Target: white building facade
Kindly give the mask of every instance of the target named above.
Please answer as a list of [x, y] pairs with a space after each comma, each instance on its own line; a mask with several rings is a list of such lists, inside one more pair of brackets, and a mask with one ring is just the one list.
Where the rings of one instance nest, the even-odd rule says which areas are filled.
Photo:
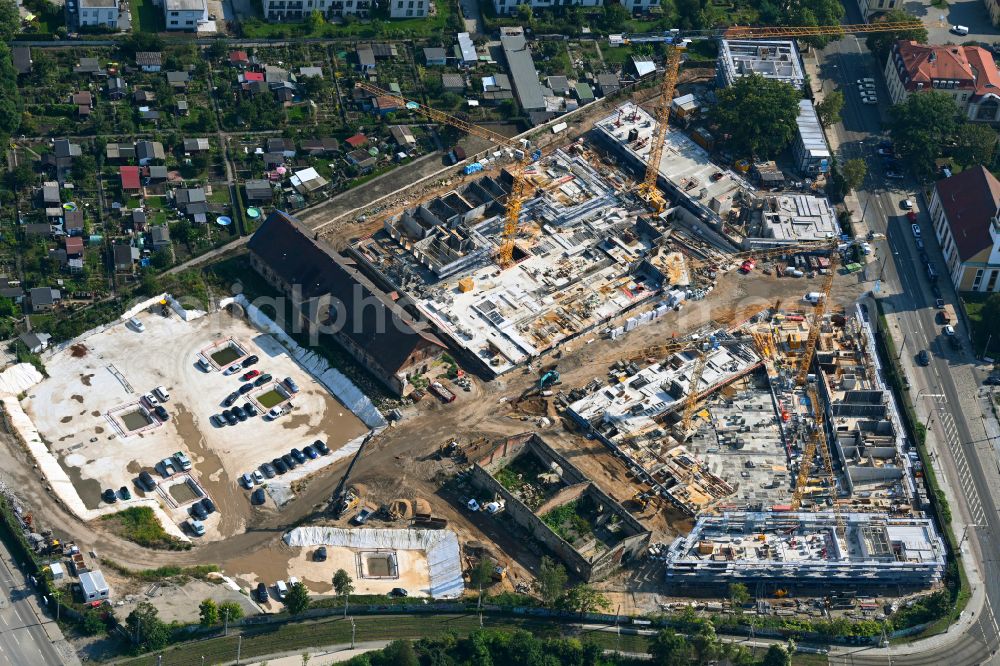
[[103, 27], [118, 29], [119, 7], [119, 0], [79, 0], [79, 26], [84, 27]]

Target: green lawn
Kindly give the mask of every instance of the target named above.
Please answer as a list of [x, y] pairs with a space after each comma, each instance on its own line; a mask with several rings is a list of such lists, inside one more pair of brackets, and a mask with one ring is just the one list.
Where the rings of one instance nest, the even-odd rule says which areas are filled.
[[433, 0], [438, 12], [434, 17], [406, 19], [389, 19], [387, 8], [379, 7], [375, 9], [371, 20], [355, 21], [339, 24], [323, 22], [313, 31], [304, 23], [270, 23], [257, 19], [251, 19], [242, 23], [241, 27], [244, 38], [276, 38], [293, 36], [315, 38], [377, 38], [419, 39], [431, 37], [442, 34], [445, 30], [450, 17], [455, 10], [452, 0]]
[[133, 23], [133, 31], [152, 33], [161, 32], [165, 30], [165, 20], [162, 9], [154, 5], [152, 0], [131, 0]]
[[607, 65], [621, 65], [631, 56], [633, 52], [631, 48], [626, 46], [616, 47], [601, 45], [600, 50], [604, 60]]
[[264, 408], [269, 409], [285, 401], [287, 399], [276, 390], [270, 390], [256, 397], [256, 399]]
[[960, 295], [963, 301], [972, 326], [973, 346], [977, 357], [985, 354], [985, 347], [988, 341], [991, 354], [995, 359], [1000, 353], [1000, 332], [989, 330], [982, 320], [982, 308], [990, 294], [985, 294], [964, 292]]

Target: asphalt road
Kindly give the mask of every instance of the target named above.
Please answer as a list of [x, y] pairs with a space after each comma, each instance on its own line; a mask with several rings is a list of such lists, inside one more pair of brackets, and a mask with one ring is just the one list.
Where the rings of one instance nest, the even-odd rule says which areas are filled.
[[20, 571], [8, 565], [11, 555], [0, 541], [0, 663], [9, 664], [65, 664], [65, 655], [61, 655], [54, 647], [29, 601], [30, 597], [36, 593], [25, 580]]
[[[864, 41], [849, 37], [829, 46], [820, 57], [822, 76], [838, 82], [845, 93], [840, 159], [863, 158], [870, 170], [858, 197], [870, 230], [887, 234], [887, 240], [877, 246], [879, 261], [869, 264], [869, 275], [885, 292], [884, 303], [899, 314], [900, 329], [894, 332], [897, 342], [903, 340], [900, 358], [914, 387], [910, 393], [940, 445], [935, 465], [952, 487], [961, 504], [953, 507], [955, 531], [964, 541], [966, 557], [974, 558], [986, 587], [987, 603], [964, 633], [940, 637], [917, 653], [887, 655], [886, 650], [867, 648], [831, 657], [831, 664], [900, 664], [911, 665], [995, 663], [1000, 631], [992, 609], [1000, 604], [1000, 569], [996, 555], [1000, 550], [1000, 521], [997, 508], [1000, 500], [1000, 470], [995, 449], [983, 434], [972, 353], [962, 326], [957, 327], [964, 341], [962, 351], [951, 350], [940, 329], [929, 283], [907, 218], [899, 203], [906, 198], [916, 200], [926, 251], [940, 274], [946, 271], [922, 200], [915, 195], [915, 182], [886, 179], [886, 170], [876, 150], [884, 138], [881, 119], [888, 97], [877, 65], [864, 48]], [[870, 76], [878, 81], [880, 105], [862, 105], [854, 81]], [[946, 300], [956, 303], [956, 295], [945, 277], [937, 282]], [[932, 356], [928, 367], [919, 367], [914, 357], [923, 348]]]

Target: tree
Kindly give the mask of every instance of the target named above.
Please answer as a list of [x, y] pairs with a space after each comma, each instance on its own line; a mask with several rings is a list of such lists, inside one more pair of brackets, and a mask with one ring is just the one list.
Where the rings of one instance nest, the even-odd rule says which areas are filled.
[[170, 633], [168, 626], [159, 619], [157, 609], [151, 604], [147, 602], [140, 602], [132, 612], [127, 616], [125, 624], [128, 633], [137, 651], [149, 651], [161, 649], [168, 643]]
[[537, 584], [544, 604], [551, 607], [562, 595], [568, 579], [568, 576], [564, 567], [546, 556], [541, 559]]
[[835, 124], [841, 120], [840, 114], [844, 104], [844, 95], [839, 91], [832, 91], [824, 96], [824, 100], [815, 105], [815, 109], [822, 125], [828, 128]]
[[420, 662], [411, 642], [407, 640], [396, 640], [385, 647], [382, 652], [381, 657], [378, 661], [373, 660], [373, 666], [377, 664], [389, 666], [418, 666]]
[[95, 609], [90, 609], [83, 614], [81, 626], [82, 631], [87, 635], [96, 635], [107, 627], [101, 613]]
[[222, 38], [217, 38], [209, 45], [205, 51], [206, 54], [209, 58], [217, 60], [226, 56], [229, 49], [229, 45], [226, 39]]
[[771, 644], [760, 662], [761, 666], [791, 666], [791, 657], [787, 650], [782, 646], [777, 644]]
[[910, 95], [904, 103], [890, 107], [890, 129], [896, 150], [916, 175], [926, 177], [934, 172], [935, 160], [940, 154], [943, 146], [955, 134], [958, 109], [952, 95], [933, 91], [928, 91]]
[[219, 608], [214, 600], [209, 598], [202, 601], [199, 607], [200, 622], [202, 626], [212, 626], [218, 624], [220, 620]]
[[739, 608], [746, 604], [750, 599], [750, 595], [747, 586], [743, 583], [731, 583], [728, 589], [730, 602], [734, 608]]
[[479, 561], [475, 567], [473, 567], [470, 573], [470, 581], [472, 586], [480, 590], [485, 587], [489, 587], [492, 583], [492, 578], [495, 565], [489, 558], [483, 557]]
[[670, 629], [663, 629], [658, 632], [649, 646], [650, 652], [653, 656], [653, 662], [659, 666], [686, 666], [690, 663], [692, 654], [692, 647], [683, 636]]
[[714, 119], [719, 123], [729, 145], [740, 156], [757, 156], [770, 159], [774, 157], [790, 143], [797, 129], [798, 105], [801, 98], [798, 90], [790, 84], [754, 74], [737, 80], [732, 86], [717, 92], [718, 103], [713, 110]]
[[955, 145], [951, 152], [953, 159], [964, 167], [975, 165], [988, 166], [992, 164], [998, 140], [997, 132], [986, 124], [972, 123], [963, 123], [958, 129], [955, 139]]
[[32, 185], [36, 182], [36, 175], [30, 166], [22, 163], [4, 175], [4, 183], [9, 190], [16, 191]]
[[[986, 300], [981, 310], [981, 314], [983, 325], [982, 327], [984, 331], [1000, 331], [1000, 293], [995, 293]], [[988, 355], [988, 349], [983, 352]], [[1000, 342], [1000, 335], [998, 335], [998, 342]]]
[[842, 177], [847, 191], [858, 189], [862, 184], [867, 173], [867, 164], [863, 159], [855, 158], [847, 161], [842, 168]]
[[717, 660], [725, 653], [725, 649], [718, 637], [712, 624], [709, 622], [701, 626], [697, 632], [691, 635], [689, 639], [696, 659], [696, 663], [701, 664]]
[[308, 591], [302, 583], [297, 582], [291, 586], [285, 600], [285, 605], [291, 615], [297, 615], [307, 610], [310, 602]]
[[231, 622], [241, 619], [244, 615], [243, 607], [237, 602], [233, 601], [220, 603], [218, 609], [220, 618], [226, 621]]
[[529, 25], [531, 25], [534, 17], [532, 7], [528, 4], [520, 4], [517, 9], [517, 14], [519, 21]]
[[351, 594], [354, 590], [353, 582], [349, 574], [343, 569], [338, 569], [335, 573], [332, 581], [334, 589], [337, 594], [342, 596]]
[[[902, 30], [880, 33], [871, 33], [866, 40], [866, 45], [878, 62], [884, 63], [888, 56], [894, 44], [899, 40], [911, 40], [921, 43], [927, 43], [928, 35], [926, 28], [918, 27], [910, 30]], [[904, 11], [896, 9], [874, 18], [871, 22], [919, 22], [918, 18]]]
[[605, 3], [602, 11], [601, 22], [601, 27], [607, 31], [616, 31], [622, 29], [631, 17], [630, 12], [620, 4], [616, 3]]
[[558, 602], [558, 607], [572, 612], [587, 613], [602, 610], [607, 610], [611, 608], [611, 602], [600, 592], [588, 585], [580, 584], [572, 587], [561, 596]]
[[16, 3], [12, 0], [0, 0], [0, 40], [4, 43], [10, 43], [14, 36], [20, 30], [20, 18], [18, 9]]
[[164, 40], [154, 33], [144, 32], [134, 32], [118, 43], [123, 52], [133, 57], [139, 52], [158, 52], [163, 50], [164, 46]]

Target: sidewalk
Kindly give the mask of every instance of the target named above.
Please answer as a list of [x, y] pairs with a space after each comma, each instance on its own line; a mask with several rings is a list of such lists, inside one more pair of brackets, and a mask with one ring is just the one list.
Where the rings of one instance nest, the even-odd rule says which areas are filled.
[[[352, 658], [370, 651], [382, 649], [392, 641], [385, 640], [356, 642], [355, 649], [351, 649], [350, 644], [340, 644], [306, 649], [296, 652], [278, 653], [274, 655], [267, 655], [262, 659], [258, 658], [254, 661], [241, 660], [242, 666], [261, 666], [265, 663], [269, 666], [301, 666], [305, 663], [303, 656], [308, 655], [308, 666], [326, 666], [347, 661]], [[237, 664], [233, 661], [226, 664]]]

